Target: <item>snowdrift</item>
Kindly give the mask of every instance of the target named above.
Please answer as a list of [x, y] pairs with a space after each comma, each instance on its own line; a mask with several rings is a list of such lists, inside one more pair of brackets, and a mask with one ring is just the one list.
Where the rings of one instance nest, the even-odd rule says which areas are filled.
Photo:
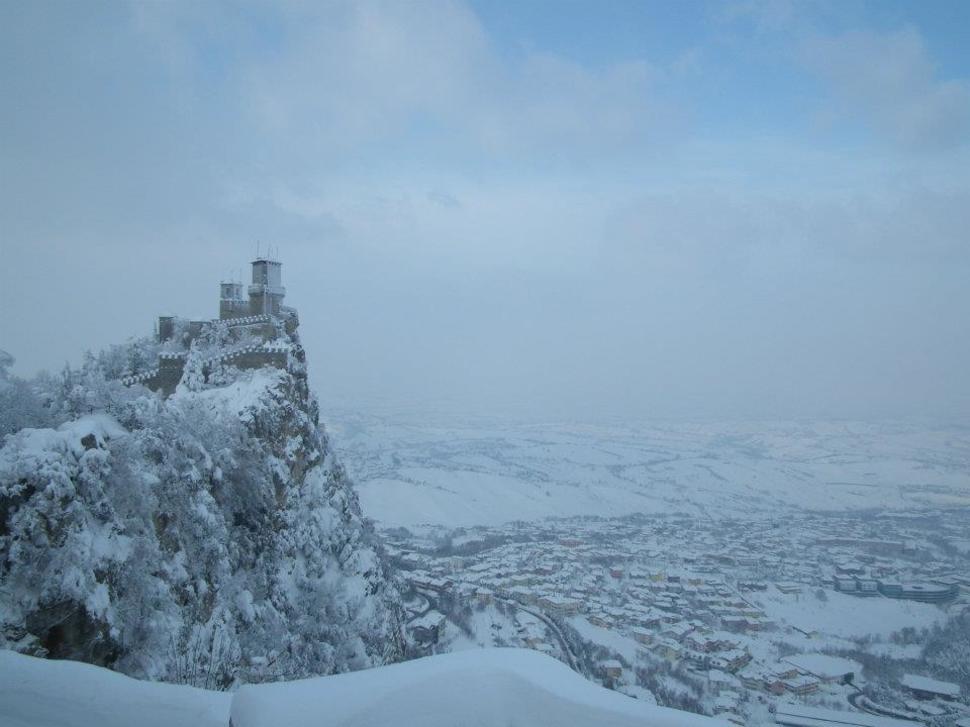
[[717, 723], [707, 718], [645, 704], [590, 683], [558, 661], [534, 651], [519, 649], [488, 649], [457, 652], [369, 670], [316, 679], [242, 687], [232, 703], [233, 727], [296, 727], [393, 725], [397, 727], [492, 727], [555, 725], [559, 727], [602, 726], [705, 727]]
[[0, 726], [13, 727], [227, 727], [232, 694], [188, 687], [141, 681], [101, 668], [78, 662], [48, 660], [18, 654], [11, 651], [0, 651]]
[[0, 651], [0, 723], [8, 727], [183, 727], [228, 726], [231, 713], [232, 727], [379, 727], [383, 725], [433, 727], [502, 727], [552, 725], [559, 727], [712, 727], [720, 723], [713, 719], [649, 705], [592, 684], [556, 660], [533, 651], [514, 649], [486, 649], [455, 653], [346, 674], [290, 682], [244, 686], [235, 695], [136, 680], [103, 669], [78, 663], [51, 661]]

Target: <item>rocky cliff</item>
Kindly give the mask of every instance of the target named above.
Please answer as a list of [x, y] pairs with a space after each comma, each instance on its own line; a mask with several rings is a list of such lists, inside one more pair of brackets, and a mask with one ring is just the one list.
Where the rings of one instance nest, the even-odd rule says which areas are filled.
[[361, 515], [357, 497], [318, 420], [317, 402], [307, 389], [302, 350], [293, 334], [274, 342], [288, 351], [287, 367], [239, 370], [227, 365], [202, 377], [189, 365], [176, 392], [167, 399], [140, 386], [124, 387], [116, 379], [126, 362], [149, 359], [146, 342], [89, 358], [83, 369], [40, 381], [35, 388], [50, 428], [23, 428], [7, 436], [0, 454], [0, 646], [31, 654], [86, 661], [136, 676], [223, 689], [236, 683], [326, 674], [391, 662], [403, 651], [395, 593], [374, 534]]

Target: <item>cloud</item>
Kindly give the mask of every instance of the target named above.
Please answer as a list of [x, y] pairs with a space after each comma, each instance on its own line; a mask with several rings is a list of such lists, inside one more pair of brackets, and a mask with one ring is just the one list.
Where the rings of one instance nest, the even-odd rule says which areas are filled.
[[[886, 404], [890, 408], [942, 407], [966, 393], [970, 343], [953, 334], [967, 319], [968, 149], [941, 154], [902, 154], [893, 144], [854, 144], [810, 134], [783, 112], [762, 113], [776, 91], [806, 97], [816, 90], [778, 47], [805, 35], [800, 15], [772, 7], [757, 33], [742, 27], [730, 44], [672, 33], [666, 68], [646, 50], [626, 56], [607, 48], [596, 62], [533, 43], [510, 51], [507, 38], [494, 38], [467, 4], [445, 1], [424, 3], [231, 4], [145, 3], [56, 11], [32, 4], [19, 31], [0, 21], [1, 46], [18, 61], [0, 65], [0, 79], [17, 105], [0, 114], [8, 179], [0, 210], [9, 242], [0, 293], [13, 315], [2, 339], [28, 371], [145, 330], [168, 305], [187, 317], [213, 314], [213, 280], [245, 261], [257, 240], [281, 246], [291, 301], [303, 313], [303, 334], [320, 391], [397, 396], [464, 396], [471, 404], [540, 399], [582, 413], [587, 404], [678, 414], [687, 399], [720, 414], [758, 405], [768, 384], [783, 394], [787, 413]], [[937, 76], [921, 40], [890, 35], [838, 36], [814, 35], [803, 57], [834, 89], [837, 111], [912, 147], [956, 143], [952, 92]], [[904, 385], [918, 378], [936, 387], [925, 402]], [[681, 104], [712, 104], [690, 127]], [[865, 67], [882, 52], [898, 55], [882, 71]], [[739, 60], [735, 50], [754, 37], [758, 52]], [[66, 290], [79, 316], [63, 316], [63, 295]]]
[[796, 25], [805, 14], [807, 9], [805, 5], [797, 3], [792, 0], [736, 0], [736, 1], [717, 6], [716, 17], [725, 22], [737, 22], [746, 21], [752, 23], [756, 30], [763, 33], [771, 33], [787, 30]]
[[802, 51], [803, 60], [830, 84], [836, 113], [848, 118], [860, 119], [868, 126], [903, 147], [915, 150], [947, 150], [967, 144], [970, 139], [970, 82], [966, 79], [939, 79], [920, 32], [911, 28], [889, 33], [858, 31], [830, 37], [817, 36], [805, 41]]
[[653, 92], [654, 69], [642, 59], [589, 68], [559, 55], [534, 51], [512, 58], [499, 52], [475, 15], [464, 3], [443, 0], [422, 5], [369, 2], [327, 6], [325, 12], [312, 6], [289, 7], [276, 17], [281, 48], [237, 69], [234, 81], [241, 118], [267, 139], [271, 155], [287, 154], [293, 161], [320, 156], [334, 163], [351, 163], [364, 155], [371, 164], [390, 148], [406, 144], [420, 151], [425, 162], [457, 161], [471, 167], [506, 163], [587, 164], [606, 155], [628, 154], [668, 133], [677, 112]]
[[428, 199], [444, 208], [451, 209], [460, 209], [462, 206], [460, 201], [452, 195], [443, 191], [435, 189], [428, 192]]
[[641, 260], [652, 265], [675, 265], [685, 269], [716, 271], [721, 275], [737, 272], [765, 270], [796, 276], [803, 265], [896, 265], [933, 264], [970, 266], [970, 249], [963, 232], [970, 224], [970, 197], [968, 193], [912, 188], [894, 190], [883, 187], [853, 190], [851, 194], [805, 195], [794, 192], [743, 190], [720, 187], [650, 194], [617, 207], [607, 219], [609, 246], [621, 261]]

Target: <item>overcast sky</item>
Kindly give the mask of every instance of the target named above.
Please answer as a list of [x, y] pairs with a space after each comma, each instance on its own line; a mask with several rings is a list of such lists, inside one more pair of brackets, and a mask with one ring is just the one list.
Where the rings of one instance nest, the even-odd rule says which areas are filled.
[[20, 375], [79, 361], [81, 353], [148, 332], [160, 312], [196, 317], [217, 315], [217, 281], [248, 266], [257, 242], [279, 246], [288, 303], [299, 308], [313, 384], [324, 401], [449, 406], [477, 413], [526, 413], [538, 416], [829, 417], [970, 417], [970, 2], [950, 2], [527, 2], [300, 3], [0, 2], [0, 347], [15, 355]]

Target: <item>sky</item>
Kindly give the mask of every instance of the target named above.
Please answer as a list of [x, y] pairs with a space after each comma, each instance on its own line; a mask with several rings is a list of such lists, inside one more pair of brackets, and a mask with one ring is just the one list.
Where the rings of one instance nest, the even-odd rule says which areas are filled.
[[216, 316], [219, 279], [245, 274], [258, 245], [278, 248], [288, 303], [299, 308], [312, 385], [323, 401], [555, 418], [970, 418], [970, 138], [970, 2], [800, 2], [749, 0], [733, 2], [498, 2], [52, 2], [0, 3], [0, 347], [15, 356], [20, 376], [81, 361], [82, 353], [151, 332], [156, 315]]

